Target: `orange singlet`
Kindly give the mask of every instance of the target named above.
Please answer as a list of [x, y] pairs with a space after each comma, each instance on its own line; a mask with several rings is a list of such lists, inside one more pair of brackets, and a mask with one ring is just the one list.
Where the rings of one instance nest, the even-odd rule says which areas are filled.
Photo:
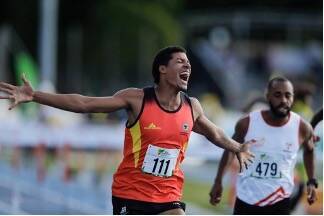
[[180, 201], [182, 193], [182, 189], [184, 176], [179, 164], [183, 161], [185, 152], [193, 125], [193, 115], [189, 97], [181, 92], [181, 104], [176, 111], [168, 111], [162, 108], [157, 99], [155, 93], [154, 88], [144, 88], [144, 97], [141, 111], [134, 124], [125, 127], [125, 133], [124, 150], [123, 152], [124, 158], [114, 176], [112, 187], [112, 194], [117, 197], [141, 201], [161, 203], [163, 202]]

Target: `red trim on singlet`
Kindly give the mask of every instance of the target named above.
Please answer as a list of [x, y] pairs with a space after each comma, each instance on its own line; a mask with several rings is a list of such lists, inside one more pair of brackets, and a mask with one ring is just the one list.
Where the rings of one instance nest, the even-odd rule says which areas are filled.
[[279, 198], [281, 200], [285, 198], [285, 197], [280, 194], [276, 196], [275, 199], [274, 199], [266, 205], [271, 205], [275, 203], [277, 201], [279, 201]]
[[267, 122], [265, 115], [266, 110], [262, 110], [261, 112], [260, 110], [261, 117], [266, 125], [270, 126], [271, 127], [277, 128], [285, 126], [290, 122], [291, 116], [291, 112], [289, 112], [288, 120], [281, 125], [277, 125], [273, 123]]
[[263, 203], [268, 200], [275, 195], [279, 193], [283, 194], [284, 196], [285, 192], [282, 186], [280, 187], [274, 192], [269, 195], [263, 199], [254, 204], [255, 205], [260, 206], [261, 203]]

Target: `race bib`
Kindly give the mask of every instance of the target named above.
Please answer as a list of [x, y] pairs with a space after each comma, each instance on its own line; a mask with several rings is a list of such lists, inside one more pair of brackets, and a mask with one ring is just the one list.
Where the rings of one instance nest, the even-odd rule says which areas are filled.
[[151, 174], [157, 176], [164, 177], [168, 177], [172, 176], [176, 165], [178, 156], [180, 151], [180, 149], [170, 149], [158, 147], [150, 144], [147, 149], [142, 167], [142, 171], [145, 173]]
[[261, 178], [265, 179], [270, 178], [281, 178], [282, 176], [282, 171], [280, 168], [281, 161], [280, 158], [273, 157], [266, 153], [259, 153], [261, 154], [257, 154], [257, 156], [251, 168], [251, 174], [250, 176], [257, 178]]

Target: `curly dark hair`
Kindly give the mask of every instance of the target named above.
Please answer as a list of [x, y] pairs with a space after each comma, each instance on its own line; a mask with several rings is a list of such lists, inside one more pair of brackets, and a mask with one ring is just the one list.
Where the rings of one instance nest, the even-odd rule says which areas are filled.
[[170, 47], [166, 47], [160, 50], [155, 57], [152, 66], [152, 74], [154, 79], [154, 83], [158, 84], [160, 80], [160, 74], [159, 67], [160, 65], [164, 65], [166, 66], [171, 58], [173, 53], [177, 53], [179, 52], [186, 53], [186, 50], [183, 48], [179, 46], [168, 46]]

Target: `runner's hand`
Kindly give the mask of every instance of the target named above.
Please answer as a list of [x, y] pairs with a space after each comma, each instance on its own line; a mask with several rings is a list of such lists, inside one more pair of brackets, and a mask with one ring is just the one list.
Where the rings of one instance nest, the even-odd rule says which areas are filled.
[[8, 99], [12, 101], [12, 105], [9, 107], [9, 111], [10, 110], [17, 106], [18, 104], [32, 101], [34, 92], [31, 86], [29, 81], [26, 79], [24, 73], [22, 77], [23, 83], [23, 85], [21, 86], [15, 86], [4, 82], [0, 82], [0, 92], [3, 92], [7, 94], [6, 96], [0, 96], [0, 99]]
[[313, 138], [313, 142], [315, 143], [320, 141], [320, 137], [314, 134], [312, 138]]
[[218, 182], [215, 182], [211, 189], [210, 194], [209, 192], [210, 198], [210, 204], [216, 206], [221, 200], [222, 193], [223, 189], [222, 184]]
[[317, 198], [316, 189], [314, 185], [308, 185], [307, 188], [307, 200], [310, 206], [311, 205], [317, 200]]
[[240, 172], [242, 172], [244, 168], [246, 169], [248, 168], [248, 164], [253, 163], [253, 160], [252, 160], [255, 156], [249, 150], [250, 145], [256, 142], [255, 140], [251, 140], [242, 144], [241, 152], [237, 153], [236, 154], [237, 157], [239, 161], [240, 168]]

